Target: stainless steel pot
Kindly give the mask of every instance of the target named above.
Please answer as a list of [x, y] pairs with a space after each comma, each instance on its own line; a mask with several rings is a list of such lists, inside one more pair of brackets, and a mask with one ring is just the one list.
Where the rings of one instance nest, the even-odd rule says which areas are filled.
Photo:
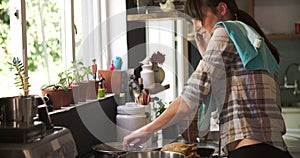
[[119, 158], [184, 158], [186, 157], [182, 154], [176, 152], [162, 151], [141, 151], [137, 152], [129, 152], [125, 154], [119, 155]]
[[8, 126], [13, 125], [15, 126], [16, 124], [23, 123], [30, 125], [33, 123], [33, 119], [35, 103], [35, 97], [33, 96], [26, 96], [28, 97], [21, 96], [18, 96], [14, 97], [0, 98], [0, 110], [1, 124], [4, 125]]

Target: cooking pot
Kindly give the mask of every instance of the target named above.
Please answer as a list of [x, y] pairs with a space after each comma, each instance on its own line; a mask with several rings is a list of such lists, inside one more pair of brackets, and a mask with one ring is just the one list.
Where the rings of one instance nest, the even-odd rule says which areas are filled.
[[125, 154], [120, 155], [119, 158], [184, 158], [186, 157], [182, 154], [176, 152], [164, 151], [139, 151], [135, 152], [129, 152]]
[[92, 147], [95, 152], [95, 158], [117, 158], [118, 156], [118, 155], [126, 153], [127, 151], [122, 150], [122, 148], [123, 148], [121, 143], [117, 142], [110, 142], [112, 143], [98, 144]]
[[[123, 150], [123, 146], [122, 143], [118, 142], [110, 142], [108, 143], [98, 144], [92, 147], [92, 148], [95, 152], [95, 158], [118, 158], [119, 155], [127, 153], [128, 151]], [[144, 147], [140, 146], [138, 148], [132, 147], [130, 147], [129, 151], [140, 151]]]

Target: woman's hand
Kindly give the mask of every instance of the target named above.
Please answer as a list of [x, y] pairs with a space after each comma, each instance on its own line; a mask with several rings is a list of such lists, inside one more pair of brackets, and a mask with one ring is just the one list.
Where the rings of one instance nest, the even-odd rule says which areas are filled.
[[201, 20], [193, 19], [192, 21], [193, 25], [194, 37], [196, 43], [199, 51], [202, 56], [203, 56], [206, 50], [210, 36], [208, 32], [202, 27], [202, 23]]
[[135, 131], [134, 131], [130, 134], [124, 137], [123, 142], [123, 150], [127, 150], [126, 151], [130, 149], [131, 145], [131, 143], [135, 142], [134, 143], [134, 147], [136, 148], [140, 145], [145, 142], [150, 138], [152, 133], [148, 132], [144, 132], [143, 127], [139, 129]]
[[185, 117], [189, 115], [195, 116], [194, 115], [196, 111], [190, 109], [182, 98], [181, 96], [178, 96], [160, 116], [150, 123], [134, 131], [130, 134], [124, 137], [123, 142], [123, 149], [126, 150], [130, 149], [132, 143], [136, 148], [140, 145], [145, 142], [150, 138], [152, 133], [158, 130], [163, 128], [174, 124], [180, 121]]

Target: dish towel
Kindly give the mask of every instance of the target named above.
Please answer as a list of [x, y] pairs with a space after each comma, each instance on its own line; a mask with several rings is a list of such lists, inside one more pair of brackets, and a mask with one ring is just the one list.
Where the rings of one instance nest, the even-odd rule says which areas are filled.
[[228, 21], [224, 22], [219, 22], [215, 25], [223, 25], [237, 49], [245, 69], [252, 70], [265, 70], [269, 72], [269, 73], [273, 73], [277, 71], [279, 67], [279, 66], [276, 60], [267, 46], [263, 38], [251, 27], [244, 23], [240, 21]]

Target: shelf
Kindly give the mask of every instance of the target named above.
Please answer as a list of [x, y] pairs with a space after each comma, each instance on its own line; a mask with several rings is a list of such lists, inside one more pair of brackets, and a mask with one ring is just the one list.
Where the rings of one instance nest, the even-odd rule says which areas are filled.
[[266, 36], [270, 39], [277, 39], [292, 38], [300, 38], [300, 34], [271, 34]]
[[185, 16], [182, 12], [179, 11], [165, 12], [158, 11], [160, 12], [156, 12], [147, 14], [131, 14], [127, 15], [127, 21], [142, 21], [154, 19], [172, 19], [185, 18], [186, 14]]
[[[290, 33], [291, 34], [277, 33], [273, 33], [275, 34], [270, 34], [266, 36], [270, 39], [280, 39], [295, 38], [300, 38], [300, 34], [296, 34]], [[248, 0], [248, 14], [255, 18], [255, 1], [259, 1], [257, 0]], [[271, 2], [270, 4], [272, 4]]]
[[[265, 36], [269, 37], [267, 38], [270, 39], [280, 39], [295, 38], [299, 38], [300, 40], [300, 34], [270, 34]], [[194, 39], [193, 35], [188, 35], [186, 39], [188, 41], [194, 41]], [[175, 37], [175, 42], [177, 39], [177, 37]]]
[[167, 85], [155, 84], [155, 87], [154, 88], [150, 88], [149, 90], [150, 94], [156, 94], [170, 88], [170, 86], [168, 83]]

